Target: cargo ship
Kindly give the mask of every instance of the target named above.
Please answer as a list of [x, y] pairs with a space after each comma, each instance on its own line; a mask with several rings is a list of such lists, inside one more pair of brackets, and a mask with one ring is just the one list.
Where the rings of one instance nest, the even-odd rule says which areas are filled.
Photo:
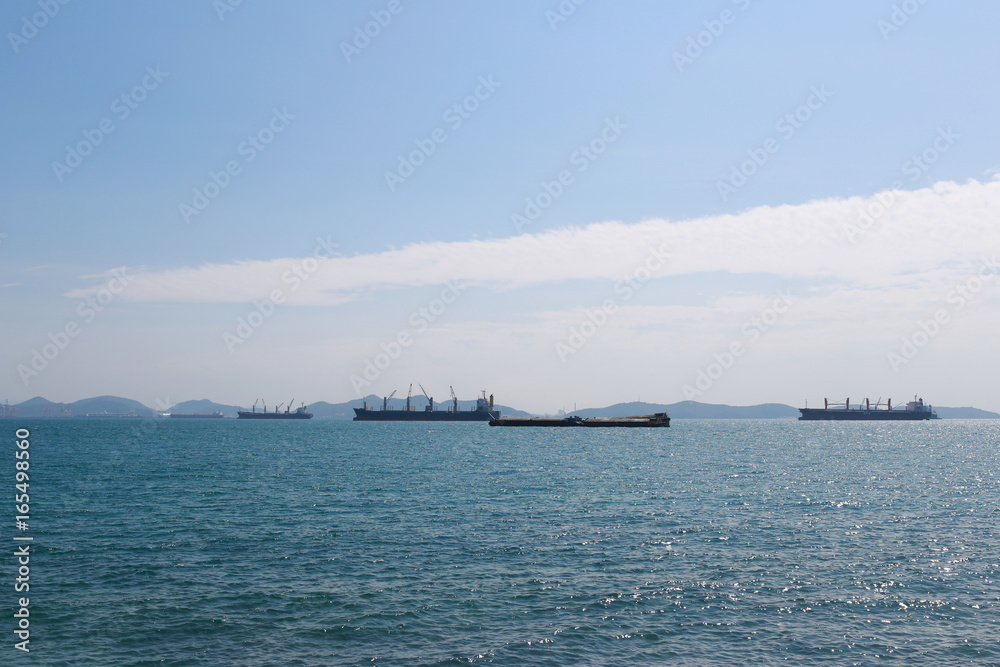
[[584, 418], [577, 416], [558, 417], [510, 418], [501, 418], [489, 420], [490, 426], [550, 427], [670, 427], [670, 419], [667, 412], [653, 414], [619, 417]]
[[273, 412], [267, 412], [266, 405], [261, 400], [262, 406], [262, 412], [256, 412], [257, 401], [256, 400], [251, 411], [237, 411], [238, 419], [311, 419], [314, 415], [308, 411], [304, 403], [294, 411], [289, 410], [292, 402], [290, 402], [284, 412], [280, 411], [281, 405], [280, 403]]
[[894, 421], [927, 420], [939, 418], [931, 405], [923, 403], [923, 399], [915, 396], [913, 401], [908, 402], [904, 408], [893, 408], [891, 398], [887, 401], [886, 406], [882, 407], [881, 398], [873, 405], [867, 397], [863, 403], [852, 406], [849, 398], [843, 403], [834, 403], [824, 398], [824, 408], [799, 408], [801, 415], [798, 420], [885, 420]]
[[452, 422], [487, 421], [500, 418], [500, 410], [495, 409], [493, 394], [487, 400], [485, 390], [477, 400], [475, 408], [463, 411], [459, 409], [458, 400], [453, 388], [451, 388], [452, 405], [446, 410], [434, 410], [434, 399], [419, 385], [429, 404], [422, 410], [416, 410], [412, 402], [412, 383], [403, 409], [395, 409], [389, 406], [388, 401], [395, 395], [395, 391], [383, 398], [383, 404], [379, 410], [372, 410], [369, 402], [365, 400], [363, 408], [354, 408], [355, 414], [354, 421], [419, 421]]

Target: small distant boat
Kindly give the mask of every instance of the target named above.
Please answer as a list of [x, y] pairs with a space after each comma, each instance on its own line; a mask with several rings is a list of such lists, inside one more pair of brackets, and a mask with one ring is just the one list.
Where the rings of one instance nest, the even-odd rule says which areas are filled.
[[283, 412], [280, 409], [282, 404], [280, 404], [271, 412], [267, 412], [266, 407], [262, 400], [258, 399], [262, 404], [262, 412], [256, 412], [257, 400], [254, 404], [251, 411], [237, 411], [238, 419], [311, 419], [314, 415], [308, 411], [304, 403], [294, 411], [290, 411], [290, 407], [294, 399]]
[[824, 409], [814, 408], [799, 408], [801, 415], [798, 420], [857, 420], [906, 421], [939, 419], [931, 405], [923, 403], [923, 399], [915, 396], [913, 401], [908, 402], [904, 408], [893, 408], [891, 398], [887, 402], [886, 407], [882, 407], [881, 398], [873, 405], [867, 397], [862, 404], [852, 406], [848, 397], [844, 403], [834, 403], [824, 398]]
[[531, 418], [502, 418], [489, 420], [490, 426], [558, 427], [670, 427], [670, 418], [666, 412], [642, 415], [620, 417], [608, 417], [584, 418], [577, 416], [569, 416], [562, 418], [539, 417]]
[[194, 413], [190, 414], [180, 413], [169, 413], [168, 418], [192, 418], [196, 419], [213, 418], [225, 418], [225, 416], [222, 412], [217, 410], [210, 414], [200, 414]]
[[105, 412], [91, 413], [86, 413], [76, 416], [87, 418], [97, 418], [120, 419], [138, 419], [142, 417], [133, 411], [126, 413], [117, 412], [111, 413], [104, 411]]

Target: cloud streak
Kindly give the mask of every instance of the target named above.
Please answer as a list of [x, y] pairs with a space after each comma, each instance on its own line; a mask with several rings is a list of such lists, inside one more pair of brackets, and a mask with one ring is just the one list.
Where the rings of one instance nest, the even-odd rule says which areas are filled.
[[[820, 200], [798, 205], [754, 208], [741, 213], [679, 221], [652, 219], [637, 223], [605, 222], [495, 240], [420, 243], [379, 253], [322, 259], [309, 280], [289, 295], [289, 304], [333, 306], [355, 300], [368, 291], [439, 285], [449, 280], [500, 290], [578, 280], [620, 280], [640, 264], [651, 248], [664, 248], [672, 257], [656, 275], [675, 276], [706, 272], [767, 273], [786, 279], [830, 279], [856, 287], [928, 287], [949, 280], [1000, 248], [1000, 177], [991, 181], [960, 184], [944, 182], [925, 189], [892, 192], [893, 203], [877, 221], [851, 240], [850, 230], [880, 196]], [[301, 259], [284, 258], [140, 272], [133, 269], [134, 279], [122, 301], [216, 303], [250, 302], [286, 285]], [[67, 291], [69, 298], [85, 298], [100, 288], [95, 285]]]

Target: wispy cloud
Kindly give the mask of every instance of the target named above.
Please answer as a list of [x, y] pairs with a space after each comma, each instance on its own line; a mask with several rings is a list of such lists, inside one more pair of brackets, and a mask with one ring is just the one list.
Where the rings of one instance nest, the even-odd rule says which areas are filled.
[[[664, 248], [672, 256], [657, 276], [676, 276], [703, 272], [766, 273], [789, 279], [828, 278], [856, 289], [898, 289], [911, 296], [960, 276], [970, 264], [1000, 249], [1000, 227], [994, 223], [1000, 210], [1000, 180], [960, 184], [945, 182], [920, 190], [893, 193], [894, 205], [852, 242], [848, 231], [878, 197], [819, 200], [799, 205], [754, 208], [743, 213], [678, 221], [655, 219], [635, 223], [605, 222], [495, 240], [420, 243], [379, 253], [322, 259], [312, 277], [288, 297], [291, 305], [335, 305], [354, 300], [367, 291], [438, 285], [450, 280], [501, 290], [573, 280], [622, 280], [652, 248]], [[300, 259], [286, 258], [142, 272], [131, 268], [135, 278], [123, 300], [196, 303], [251, 302], [286, 284]], [[97, 285], [70, 290], [67, 297], [83, 298], [100, 289]]]

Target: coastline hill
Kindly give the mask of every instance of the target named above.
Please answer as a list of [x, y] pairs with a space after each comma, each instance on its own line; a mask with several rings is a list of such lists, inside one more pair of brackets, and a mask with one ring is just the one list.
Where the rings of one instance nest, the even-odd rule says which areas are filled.
[[[673, 419], [755, 419], [798, 418], [798, 408], [778, 403], [767, 403], [750, 406], [736, 406], [685, 401], [671, 404], [636, 402], [617, 403], [606, 407], [577, 410], [571, 413], [583, 417], [611, 417], [668, 412]], [[91, 415], [154, 417], [161, 413], [132, 399], [114, 396], [100, 396], [69, 403], [56, 403], [39, 396], [11, 406], [11, 411], [5, 416], [21, 418], [52, 418]], [[308, 402], [307, 406], [317, 419], [349, 420], [354, 418], [353, 408], [361, 407], [366, 400], [374, 410], [381, 409], [383, 398], [373, 395], [341, 403]], [[222, 412], [226, 417], [235, 418], [237, 409], [251, 409], [216, 403], [205, 398], [178, 403], [162, 412], [209, 414], [217, 410]], [[1000, 414], [972, 407], [934, 407], [941, 419], [1000, 419]], [[506, 417], [529, 417], [537, 415], [504, 405], [496, 405]], [[428, 402], [422, 395], [413, 398], [411, 403], [416, 411], [423, 411]], [[405, 399], [394, 398], [388, 402], [391, 408], [401, 410], [405, 408]], [[459, 408], [465, 412], [475, 407], [475, 400], [459, 400]], [[452, 401], [435, 401], [435, 409], [448, 409]], [[275, 405], [269, 404], [268, 409], [273, 410]]]

